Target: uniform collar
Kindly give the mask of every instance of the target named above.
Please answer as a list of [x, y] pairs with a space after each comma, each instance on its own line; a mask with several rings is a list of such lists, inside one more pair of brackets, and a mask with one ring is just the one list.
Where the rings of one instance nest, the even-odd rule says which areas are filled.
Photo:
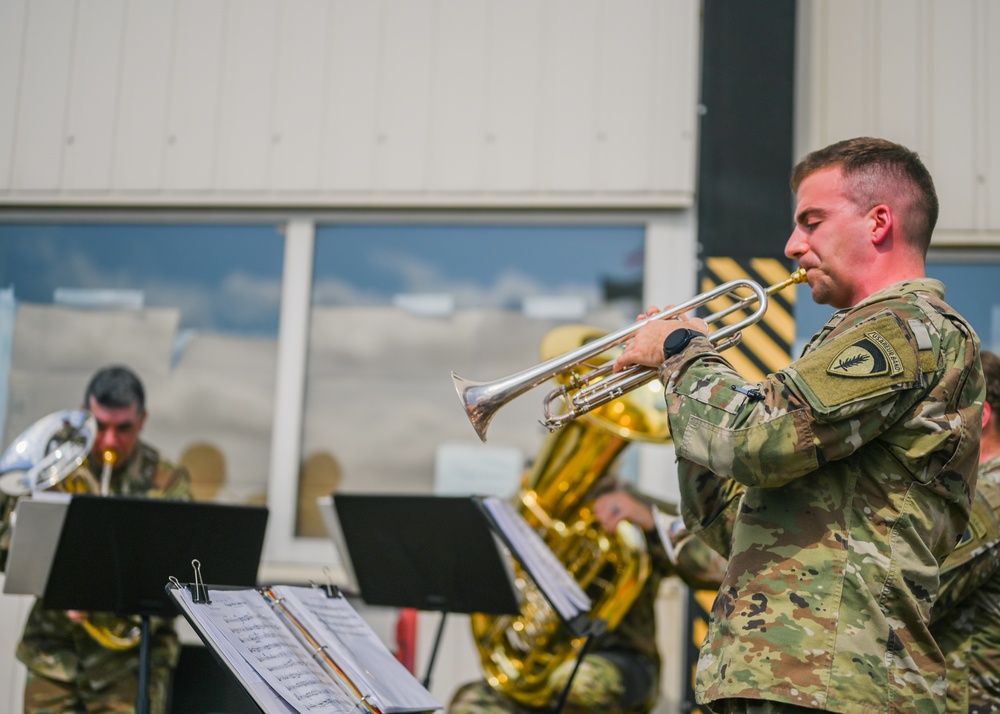
[[929, 292], [941, 299], [944, 299], [945, 289], [944, 284], [939, 280], [933, 278], [926, 277], [902, 281], [888, 286], [870, 295], [850, 308], [846, 308], [840, 312], [848, 312], [866, 305], [883, 301], [918, 292]]

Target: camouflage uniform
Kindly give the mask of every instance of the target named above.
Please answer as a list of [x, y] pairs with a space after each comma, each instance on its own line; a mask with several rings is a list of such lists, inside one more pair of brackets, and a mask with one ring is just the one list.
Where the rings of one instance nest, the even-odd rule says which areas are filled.
[[[683, 531], [673, 538], [674, 559], [670, 560], [655, 531], [646, 534], [654, 569], [639, 595], [616, 629], [596, 638], [573, 678], [572, 685], [563, 710], [566, 714], [600, 712], [608, 714], [649, 711], [657, 699], [661, 663], [656, 643], [655, 602], [662, 578], [677, 575], [694, 588], [706, 589], [719, 587], [725, 567], [725, 560], [700, 540]], [[454, 695], [448, 709], [448, 714], [538, 714], [552, 709], [527, 707], [492, 689], [484, 680], [463, 685]], [[576, 661], [572, 660], [565, 663], [552, 674], [553, 706], [557, 703]], [[629, 494], [667, 514], [677, 514], [676, 505], [656, 501], [626, 486]], [[636, 701], [624, 700], [627, 693]]]
[[791, 366], [749, 386], [702, 337], [660, 366], [679, 463], [683, 515], [687, 524], [729, 558], [729, 568], [715, 602], [697, 673], [698, 700], [719, 712], [731, 707], [727, 700], [764, 700], [837, 712], [942, 712], [946, 685], [944, 659], [927, 627], [942, 562], [959, 541], [968, 521], [976, 475], [984, 389], [977, 335], [943, 300], [943, 285], [925, 278], [891, 285], [851, 308], [836, 312]]
[[[29, 614], [16, 655], [29, 668], [24, 697], [24, 713], [41, 714], [85, 709], [89, 712], [134, 712], [137, 698], [139, 647], [121, 651], [105, 648], [92, 639], [80, 624], [73, 623], [63, 611], [42, 609], [37, 601]], [[110, 490], [114, 494], [158, 498], [191, 499], [190, 477], [186, 470], [160, 458], [156, 449], [140, 442], [131, 458], [112, 474]], [[180, 645], [171, 619], [151, 618], [150, 679], [150, 712], [165, 712], [170, 675], [179, 658]], [[86, 464], [80, 469], [90, 469]]]
[[1000, 456], [981, 465], [969, 526], [962, 541], [946, 560], [941, 572], [942, 585], [932, 612], [932, 631], [946, 658], [948, 682], [948, 712], [1000, 712]]

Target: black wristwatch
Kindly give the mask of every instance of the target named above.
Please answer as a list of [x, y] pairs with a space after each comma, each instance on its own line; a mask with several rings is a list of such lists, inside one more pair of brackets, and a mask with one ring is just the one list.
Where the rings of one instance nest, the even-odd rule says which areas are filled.
[[695, 337], [701, 336], [701, 333], [695, 331], [687, 328], [682, 328], [672, 332], [664, 339], [663, 346], [663, 351], [664, 361], [684, 350]]

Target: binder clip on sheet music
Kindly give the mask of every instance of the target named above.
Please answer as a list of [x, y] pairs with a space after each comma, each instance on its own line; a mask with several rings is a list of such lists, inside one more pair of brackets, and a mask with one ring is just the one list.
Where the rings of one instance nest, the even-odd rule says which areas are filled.
[[443, 708], [390, 651], [335, 587], [274, 586], [257, 589], [202, 585], [197, 565], [194, 587], [187, 587], [172, 576], [166, 590], [202, 639], [232, 673], [265, 714], [366, 712], [384, 714], [434, 711]]

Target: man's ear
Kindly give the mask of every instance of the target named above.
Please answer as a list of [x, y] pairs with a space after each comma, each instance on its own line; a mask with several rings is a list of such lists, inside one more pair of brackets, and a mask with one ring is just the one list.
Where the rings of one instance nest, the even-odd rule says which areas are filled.
[[992, 407], [988, 401], [984, 400], [983, 405], [982, 424], [982, 428], [985, 432], [990, 421], [992, 414]]
[[869, 217], [871, 221], [871, 237], [873, 245], [877, 246], [883, 244], [890, 234], [893, 224], [893, 217], [892, 212], [888, 205], [884, 204], [878, 204], [869, 211]]

